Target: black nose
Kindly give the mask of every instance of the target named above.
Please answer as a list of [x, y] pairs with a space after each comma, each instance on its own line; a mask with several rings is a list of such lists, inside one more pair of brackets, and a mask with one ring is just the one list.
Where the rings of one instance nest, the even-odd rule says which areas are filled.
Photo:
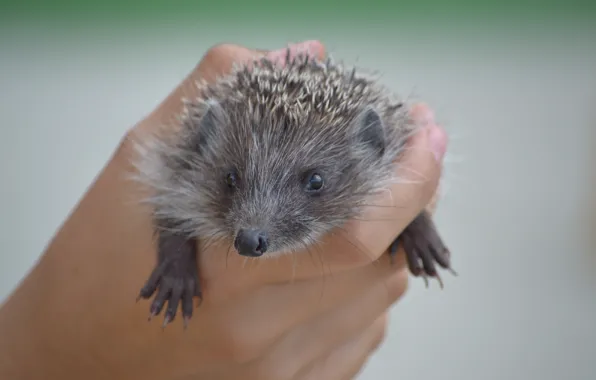
[[251, 229], [241, 229], [235, 238], [234, 245], [240, 255], [251, 257], [258, 257], [267, 251], [268, 244], [268, 239], [267, 235], [264, 231]]

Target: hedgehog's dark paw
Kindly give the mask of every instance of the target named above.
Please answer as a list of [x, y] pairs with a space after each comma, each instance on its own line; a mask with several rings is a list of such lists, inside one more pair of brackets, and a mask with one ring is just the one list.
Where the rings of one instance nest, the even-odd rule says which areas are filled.
[[163, 328], [175, 319], [179, 307], [180, 305], [184, 321], [184, 328], [192, 316], [193, 308], [193, 297], [198, 297], [200, 302], [202, 295], [200, 285], [200, 280], [197, 268], [196, 255], [192, 245], [188, 246], [178, 246], [177, 252], [162, 252], [160, 260], [143, 287], [140, 291], [138, 299], [142, 298], [147, 299], [151, 297], [156, 293], [150, 307], [150, 319], [160, 314], [167, 302], [167, 307], [164, 314]]
[[450, 253], [442, 241], [430, 216], [427, 212], [422, 212], [402, 233], [394, 242], [389, 249], [392, 256], [396, 254], [400, 244], [403, 245], [409, 269], [413, 275], [423, 277], [428, 287], [428, 281], [427, 277], [433, 277], [437, 279], [442, 289], [443, 283], [437, 271], [437, 265], [445, 269], [448, 269], [452, 274], [457, 275], [450, 266]]

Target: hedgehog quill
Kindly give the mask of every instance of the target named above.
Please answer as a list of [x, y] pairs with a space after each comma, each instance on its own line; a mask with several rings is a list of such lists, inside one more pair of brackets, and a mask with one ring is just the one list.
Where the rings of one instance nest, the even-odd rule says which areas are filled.
[[[150, 307], [151, 317], [160, 314], [165, 305], [164, 326], [173, 321], [180, 307], [185, 327], [193, 312], [193, 297], [202, 297], [197, 260], [199, 242], [220, 239], [228, 241], [239, 255], [255, 258], [271, 257], [307, 248], [323, 236], [358, 216], [369, 198], [396, 181], [395, 170], [409, 137], [418, 128], [410, 121], [408, 106], [376, 81], [330, 60], [323, 62], [302, 54], [290, 59], [289, 50], [285, 66], [266, 59], [233, 68], [233, 72], [212, 84], [199, 86], [200, 94], [196, 100], [186, 103], [180, 129], [172, 135], [138, 145], [137, 178], [153, 192], [147, 200], [151, 207], [157, 244], [157, 263], [139, 294], [139, 298], [149, 299], [155, 295]], [[423, 210], [390, 245], [389, 254], [394, 255], [402, 244], [412, 275], [439, 278], [438, 267], [450, 270], [450, 255], [428, 213]]]

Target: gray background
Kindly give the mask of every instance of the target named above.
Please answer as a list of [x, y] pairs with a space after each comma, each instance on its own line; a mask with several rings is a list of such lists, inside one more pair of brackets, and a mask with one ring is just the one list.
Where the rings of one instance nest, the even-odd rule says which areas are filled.
[[491, 33], [467, 35], [418, 31], [332, 30], [304, 35], [304, 30], [286, 30], [282, 33], [234, 33], [221, 29], [208, 34], [198, 30], [154, 30], [116, 36], [110, 33], [82, 35], [21, 34], [16, 30], [0, 39], [0, 300], [7, 296], [32, 265], [110, 155], [127, 129], [158, 104], [198, 61], [209, 46], [224, 40], [262, 48], [280, 47], [289, 40], [321, 38], [336, 57], [381, 71], [387, 83], [403, 94], [413, 94], [429, 102], [452, 137], [446, 164], [444, 197], [437, 216], [439, 226], [452, 249], [459, 278], [445, 276], [446, 288], [442, 293], [436, 284], [426, 291], [421, 280], [414, 280], [405, 298], [393, 309], [389, 337], [359, 379], [565, 379], [596, 379], [596, 261], [592, 238], [596, 231], [594, 221], [594, 167], [596, 88], [596, 33], [543, 32], [539, 34]]

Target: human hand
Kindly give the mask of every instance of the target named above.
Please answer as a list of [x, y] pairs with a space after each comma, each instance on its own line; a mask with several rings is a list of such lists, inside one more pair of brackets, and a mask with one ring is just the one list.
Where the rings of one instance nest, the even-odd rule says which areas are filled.
[[[230, 69], [232, 62], [245, 62], [264, 53], [232, 45], [220, 45], [210, 50], [189, 77], [151, 114], [135, 127], [51, 244], [38, 266], [0, 312], [0, 326], [13, 326], [2, 331], [2, 336], [17, 342], [33, 326], [44, 352], [37, 352], [41, 377], [80, 378], [115, 378], [277, 379], [348, 379], [357, 373], [384, 336], [387, 309], [406, 291], [408, 273], [402, 253], [391, 266], [386, 251], [390, 243], [429, 202], [435, 192], [441, 166], [429, 152], [435, 144], [440, 157], [445, 150], [445, 136], [430, 120], [428, 129], [413, 138], [406, 159], [409, 172], [400, 174], [402, 178], [415, 173], [429, 179], [423, 183], [394, 185], [391, 196], [374, 203], [389, 206], [372, 208], [364, 218], [369, 221], [352, 221], [345, 228], [345, 234], [331, 236], [321, 243], [318, 258], [304, 254], [247, 264], [239, 255], [226, 255], [227, 247], [212, 246], [199, 257], [204, 298], [185, 332], [177, 322], [162, 331], [158, 320], [147, 324], [148, 302], [133, 303], [134, 298], [153, 266], [155, 258], [148, 212], [130, 200], [137, 190], [125, 177], [131, 153], [129, 139], [170, 119], [181, 109], [180, 98], [193, 96], [195, 79], [211, 80]], [[411, 116], [422, 120], [431, 111], [420, 105]], [[324, 51], [320, 44], [312, 43], [313, 53], [322, 58]], [[17, 322], [24, 314], [26, 325]]]
[[[289, 277], [304, 282], [305, 287], [315, 283], [315, 290], [321, 289], [320, 275], [326, 268], [307, 254], [277, 259], [273, 262], [269, 261], [255, 262], [247, 268], [245, 258], [235, 255], [229, 256], [225, 254], [229, 247], [211, 245], [207, 251], [201, 252], [200, 262], [202, 284], [205, 294], [201, 309], [211, 307], [229, 301], [246, 300], [237, 313], [231, 313], [232, 309], [226, 309], [227, 318], [232, 318], [227, 325], [220, 326], [228, 332], [236, 330], [234, 348], [247, 346], [249, 355], [241, 361], [250, 365], [241, 366], [241, 373], [246, 377], [250, 367], [262, 370], [264, 360], [260, 355], [281, 337], [291, 326], [287, 323], [298, 324], [316, 317], [322, 310], [305, 310], [301, 316], [302, 302], [283, 302], [292, 293], [299, 295], [296, 283], [280, 292], [266, 291], [268, 285], [273, 285], [279, 289], [279, 283], [286, 283]], [[375, 240], [370, 238], [373, 230], [368, 222], [363, 224], [351, 226], [346, 235], [362, 233], [363, 239], [351, 239], [343, 234], [324, 243], [326, 248], [321, 248], [321, 258], [336, 275], [344, 271], [349, 271], [350, 283], [354, 283], [355, 268], [368, 264], [384, 251], [366, 246]], [[215, 54], [213, 60], [219, 65], [211, 65], [209, 53], [199, 68], [199, 77], [211, 79], [223, 72], [213, 73], [213, 68], [229, 67], [233, 58], [246, 61], [256, 57], [255, 52], [232, 46], [220, 47], [222, 49], [231, 49], [220, 54]], [[267, 292], [266, 303], [278, 304], [271, 302], [278, 298], [283, 307], [267, 311], [265, 305], [254, 321], [246, 321], [247, 306], [254, 294]], [[378, 220], [395, 219], [395, 209], [390, 209], [384, 216], [376, 209], [369, 219]], [[349, 284], [334, 280], [347, 301], [355, 290], [349, 290]], [[283, 359], [292, 354], [288, 352], [286, 356], [278, 358], [274, 362], [281, 371], [295, 372], [296, 368], [282, 365]], [[323, 298], [320, 306], [335, 307], [341, 304]], [[204, 322], [195, 320], [191, 322], [197, 329]], [[375, 311], [376, 316], [390, 305], [383, 304], [383, 309]], [[354, 247], [355, 241], [365, 242], [361, 247]], [[422, 106], [415, 109], [423, 114], [426, 108]], [[291, 358], [297, 365], [301, 364], [299, 358]], [[168, 112], [158, 111], [162, 115], [169, 117]], [[288, 311], [292, 311], [287, 318], [281, 319]], [[385, 243], [385, 247], [395, 235], [387, 235], [391, 239]], [[358, 284], [356, 288], [361, 289], [367, 285]], [[282, 58], [285, 53], [282, 49], [278, 54]], [[368, 285], [377, 281], [367, 279]], [[340, 303], [339, 294], [333, 297]], [[205, 71], [208, 75], [202, 75], [201, 66]], [[287, 378], [277, 373], [276, 378]], [[383, 238], [383, 231], [379, 231], [379, 237]], [[273, 329], [279, 322], [280, 326], [277, 330]], [[194, 94], [184, 93], [188, 98]], [[261, 374], [256, 378], [261, 378], [266, 375]], [[267, 314], [272, 313], [273, 319]], [[295, 318], [301, 318], [298, 323]], [[200, 329], [199, 335], [204, 335]], [[244, 54], [246, 58], [239, 58]], [[256, 310], [257, 306], [250, 306]]]

